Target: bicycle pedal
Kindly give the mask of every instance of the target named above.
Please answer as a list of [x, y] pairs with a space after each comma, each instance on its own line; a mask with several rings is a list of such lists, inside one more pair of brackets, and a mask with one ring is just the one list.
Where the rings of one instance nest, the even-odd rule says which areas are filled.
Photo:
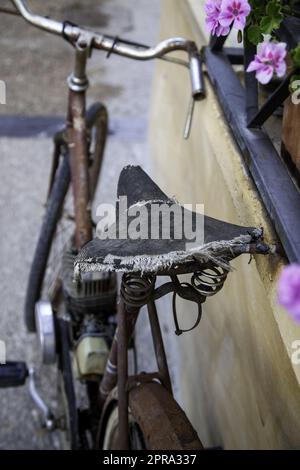
[[41, 414], [42, 420], [42, 427], [48, 431], [53, 431], [55, 428], [55, 418], [53, 413], [47, 405], [41, 396], [36, 387], [35, 378], [35, 372], [34, 368], [30, 368], [28, 372], [29, 378], [29, 392], [32, 399]]
[[23, 362], [15, 362], [11, 361], [4, 364], [0, 365], [0, 388], [16, 387], [24, 385], [28, 376], [28, 370], [26, 364]]

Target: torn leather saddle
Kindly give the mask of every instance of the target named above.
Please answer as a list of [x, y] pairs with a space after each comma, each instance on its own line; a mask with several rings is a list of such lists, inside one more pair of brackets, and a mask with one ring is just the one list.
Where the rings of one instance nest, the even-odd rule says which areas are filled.
[[191, 211], [186, 207], [181, 206], [174, 199], [167, 197], [145, 172], [138, 166], [128, 166], [123, 169], [119, 178], [116, 208], [116, 222], [109, 226], [107, 230], [98, 233], [96, 238], [84, 246], [78, 255], [75, 262], [75, 276], [90, 272], [108, 271], [133, 272], [144, 274], [178, 274], [195, 272], [200, 267], [208, 263], [230, 270], [230, 261], [243, 253], [256, 253], [267, 254], [270, 248], [262, 242], [263, 230], [251, 227], [242, 227], [225, 222]]

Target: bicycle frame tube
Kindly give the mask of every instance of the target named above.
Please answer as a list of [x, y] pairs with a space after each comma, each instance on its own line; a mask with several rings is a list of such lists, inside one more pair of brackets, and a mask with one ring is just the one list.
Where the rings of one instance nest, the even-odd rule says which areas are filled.
[[122, 298], [119, 303], [118, 314], [118, 348], [117, 352], [118, 370], [117, 384], [118, 390], [118, 405], [119, 427], [119, 444], [120, 450], [129, 450], [129, 427], [128, 404], [128, 392], [127, 388], [128, 380], [128, 332], [126, 314], [126, 307]]
[[69, 100], [67, 122], [67, 138], [70, 155], [71, 174], [74, 200], [75, 222], [75, 243], [76, 249], [80, 250], [84, 245], [92, 239], [92, 228], [88, 168], [89, 158], [87, 140], [86, 117], [86, 91], [88, 87], [88, 81], [86, 77], [86, 64], [89, 52], [89, 48], [88, 43], [82, 43], [76, 44], [76, 51], [74, 73], [68, 78], [69, 92]]
[[153, 343], [156, 359], [158, 370], [159, 377], [162, 383], [168, 391], [172, 394], [172, 388], [170, 376], [167, 361], [163, 340], [156, 307], [155, 301], [151, 298], [147, 306], [149, 320], [150, 324]]
[[[118, 327], [110, 352], [105, 372], [101, 382], [100, 391], [100, 395], [102, 406], [109, 394], [117, 383], [118, 393], [119, 433], [119, 443], [120, 449], [125, 450], [129, 448], [129, 428], [128, 405], [128, 392], [131, 387], [135, 387], [141, 383], [155, 380], [159, 380], [172, 396], [172, 389], [169, 371], [159, 322], [157, 312], [150, 285], [149, 290], [145, 289], [145, 299], [140, 304], [140, 298], [137, 292], [132, 291], [129, 295], [128, 289], [124, 297], [125, 285], [127, 281], [123, 275], [121, 290], [121, 296], [118, 308]], [[129, 340], [133, 334], [137, 319], [142, 305], [147, 305], [149, 321], [157, 365], [157, 372], [151, 373], [143, 373], [136, 375], [128, 376], [128, 348]]]
[[[120, 300], [118, 312], [118, 328], [117, 351], [118, 377], [117, 375], [118, 395], [119, 431], [119, 445], [121, 450], [129, 450], [129, 427], [128, 404], [128, 391], [130, 387], [146, 381], [150, 382], [158, 379], [169, 392], [172, 396], [172, 389], [169, 371], [163, 342], [161, 330], [158, 319], [157, 312], [154, 300], [151, 298], [147, 305], [153, 343], [157, 364], [158, 372], [152, 373], [145, 373], [135, 376], [128, 377], [128, 349], [129, 335], [133, 330], [133, 324], [129, 324], [127, 316], [129, 312], [123, 299]], [[139, 310], [135, 315], [135, 324]]]

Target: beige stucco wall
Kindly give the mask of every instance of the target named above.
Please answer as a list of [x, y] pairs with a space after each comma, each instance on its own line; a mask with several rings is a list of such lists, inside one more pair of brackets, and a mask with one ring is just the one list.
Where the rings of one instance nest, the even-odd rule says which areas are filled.
[[[300, 331], [276, 302], [276, 282], [284, 260], [277, 258], [258, 258], [248, 265], [249, 257], [245, 256], [234, 262], [235, 271], [230, 276], [222, 292], [205, 303], [203, 319], [198, 329], [177, 339], [180, 355], [179, 373], [181, 378], [180, 387], [183, 406], [206, 446], [222, 445], [226, 448], [254, 449], [285, 448], [300, 448], [300, 367], [291, 363], [292, 342], [300, 338]], [[197, 103], [192, 134], [189, 141], [184, 141], [182, 135], [190, 91], [189, 77], [187, 71], [177, 66], [160, 62], [156, 66], [153, 95], [151, 127], [151, 149], [156, 179], [163, 190], [183, 203], [204, 203], [206, 213], [211, 216], [234, 223], [264, 227], [268, 241], [275, 241], [276, 237], [256, 191], [245, 169], [239, 152], [231, 136], [211, 86], [207, 80], [207, 100]], [[202, 2], [197, 0], [162, 0], [161, 37], [182, 36], [195, 39], [199, 46], [207, 40], [203, 28]], [[180, 305], [182, 320], [186, 319], [190, 307], [185, 303]]]

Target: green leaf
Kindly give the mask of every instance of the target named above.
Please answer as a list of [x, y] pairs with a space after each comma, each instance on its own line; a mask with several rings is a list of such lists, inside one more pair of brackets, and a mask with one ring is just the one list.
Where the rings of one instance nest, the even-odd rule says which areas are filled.
[[266, 16], [263, 16], [263, 17], [260, 22], [260, 27], [263, 34], [270, 34], [275, 30], [279, 28], [282, 21], [284, 17], [282, 10], [282, 6], [279, 0], [271, 0], [268, 4], [266, 10]]
[[300, 68], [300, 43], [297, 47], [292, 50], [291, 51], [291, 56], [293, 63], [295, 67], [296, 68]]
[[263, 17], [260, 23], [260, 28], [263, 34], [269, 34], [272, 32], [273, 28], [273, 23], [272, 18], [268, 17]]
[[250, 14], [247, 19], [251, 25], [258, 24], [261, 19], [266, 13], [266, 7], [265, 3], [260, 0], [250, 0], [251, 10]]
[[279, 1], [275, 0], [269, 2], [266, 9], [267, 15], [273, 18], [283, 19], [281, 18], [283, 17], [282, 10], [282, 6]]
[[260, 27], [262, 34], [271, 34], [274, 30], [279, 28], [282, 20], [281, 18], [280, 20], [269, 17], [263, 17], [260, 23]]
[[291, 77], [290, 88], [290, 89], [292, 93], [299, 90], [300, 88], [300, 75], [294, 75]]
[[249, 41], [250, 42], [255, 45], [257, 45], [261, 42], [263, 41], [263, 36], [260, 27], [257, 25], [252, 25], [247, 28], [247, 37]]

